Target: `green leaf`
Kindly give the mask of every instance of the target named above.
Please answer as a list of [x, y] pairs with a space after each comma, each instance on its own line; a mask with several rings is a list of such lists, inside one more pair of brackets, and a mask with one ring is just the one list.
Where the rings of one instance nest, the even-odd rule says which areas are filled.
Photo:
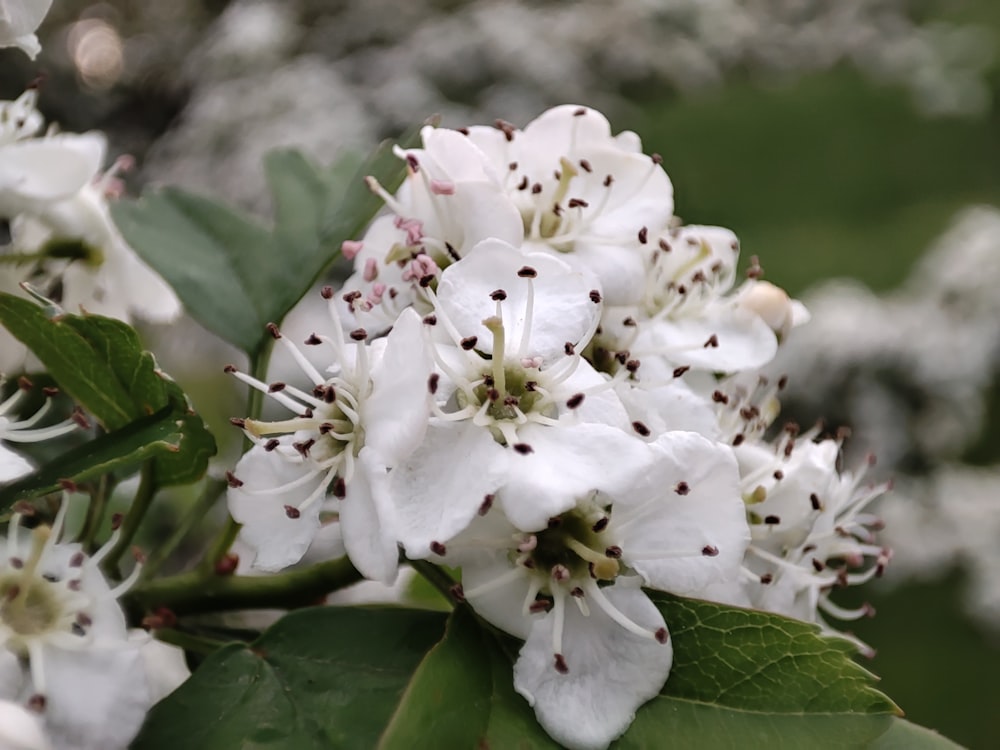
[[889, 729], [869, 746], [873, 750], [961, 750], [961, 746], [946, 738], [934, 731], [911, 723], [899, 718], [894, 718]]
[[816, 626], [763, 612], [728, 607], [713, 603], [650, 592], [651, 597], [664, 615], [674, 647], [674, 663], [664, 691], [664, 695], [751, 711], [801, 714], [824, 713], [871, 713], [899, 714], [899, 709], [888, 697], [874, 688], [874, 676], [849, 658], [857, 650], [845, 640], [820, 637]]
[[490, 657], [484, 633], [467, 607], [459, 607], [450, 617], [444, 639], [431, 650], [415, 672], [378, 746], [380, 750], [410, 750], [418, 737], [430, 747], [453, 748], [475, 748], [485, 733], [489, 716], [492, 690]]
[[[164, 419], [170, 422], [170, 433], [180, 433], [180, 444], [168, 452], [159, 451], [154, 458], [154, 478], [160, 486], [194, 481], [206, 471], [209, 458], [217, 452], [215, 442], [177, 384], [157, 369], [153, 355], [143, 350], [136, 331], [121, 321], [90, 314], [49, 316], [34, 302], [0, 292], [0, 321], [17, 338], [31, 349], [62, 389], [95, 416], [105, 429], [115, 432], [134, 422], [162, 412]], [[94, 470], [118, 449], [113, 447], [95, 455]], [[127, 440], [121, 447], [134, 455], [138, 448]], [[79, 472], [87, 471], [82, 465], [76, 465]], [[135, 435], [144, 434], [137, 426]], [[58, 476], [67, 479], [68, 472]]]
[[[172, 286], [190, 314], [206, 328], [251, 355], [264, 346], [267, 322], [279, 323], [337, 257], [342, 241], [357, 236], [382, 204], [366, 187], [364, 177], [371, 174], [389, 190], [395, 190], [405, 176], [405, 163], [392, 154], [390, 145], [384, 144], [359, 167], [355, 158], [346, 156], [328, 169], [320, 169], [295, 150], [279, 150], [268, 153], [263, 167], [274, 207], [274, 225], [269, 230], [248, 216], [215, 201], [173, 188], [147, 193], [136, 202], [119, 201], [113, 207], [114, 218], [130, 246]], [[404, 142], [413, 142], [416, 132], [404, 136]]]
[[0, 511], [10, 507], [15, 501], [28, 499], [59, 490], [63, 479], [81, 483], [119, 469], [134, 466], [149, 458], [179, 453], [181, 437], [176, 420], [172, 419], [168, 407], [159, 412], [133, 422], [123, 428], [100, 436], [94, 440], [67, 451], [24, 478], [0, 488]]
[[151, 711], [132, 750], [219, 750], [249, 748], [256, 750], [352, 748], [367, 750], [374, 747], [423, 656], [442, 635], [445, 617], [439, 613], [408, 610], [323, 607], [297, 611], [284, 617], [249, 646], [233, 644], [211, 655], [188, 681]]

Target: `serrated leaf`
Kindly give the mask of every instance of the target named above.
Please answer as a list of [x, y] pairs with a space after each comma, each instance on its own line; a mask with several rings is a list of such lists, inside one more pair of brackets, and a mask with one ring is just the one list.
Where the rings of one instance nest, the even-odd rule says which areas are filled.
[[221, 750], [243, 748], [262, 750], [303, 750], [341, 748], [368, 750], [374, 746], [423, 656], [442, 635], [445, 617], [439, 613], [410, 610], [325, 607], [296, 611], [281, 619], [250, 646], [232, 644], [209, 657], [189, 680], [152, 710], [131, 750]]
[[[349, 156], [328, 169], [319, 169], [297, 151], [282, 149], [268, 154], [263, 165], [275, 212], [273, 228], [265, 228], [252, 218], [215, 201], [172, 188], [147, 192], [139, 201], [115, 203], [112, 211], [120, 230], [135, 251], [172, 286], [190, 314], [206, 328], [250, 355], [258, 351], [266, 340], [265, 324], [271, 322], [279, 323], [339, 254], [342, 241], [356, 236], [380, 208], [382, 202], [367, 189], [363, 177], [373, 174], [388, 190], [395, 190], [405, 176], [405, 164], [392, 154], [390, 145], [384, 144], [355, 171], [346, 172], [358, 162]], [[416, 135], [412, 132], [403, 138], [408, 144]]]
[[150, 458], [179, 452], [179, 445], [182, 437], [176, 421], [171, 416], [169, 407], [142, 419], [137, 420], [118, 430], [102, 435], [91, 441], [65, 452], [25, 477], [0, 488], [0, 512], [19, 500], [24, 500], [59, 490], [63, 479], [81, 483], [113, 471], [137, 465]]
[[816, 626], [763, 612], [728, 607], [713, 603], [650, 592], [651, 598], [664, 615], [674, 647], [674, 663], [664, 691], [665, 695], [744, 710], [774, 713], [875, 713], [898, 714], [900, 710], [888, 697], [874, 688], [874, 676], [850, 658], [855, 649], [845, 640], [820, 637]]
[[50, 319], [36, 303], [0, 292], [0, 323], [34, 352], [61, 389], [93, 414], [104, 428], [113, 432], [162, 410], [173, 431], [180, 433], [180, 449], [153, 455], [155, 478], [160, 486], [194, 481], [203, 474], [216, 450], [215, 440], [191, 408], [179, 386], [158, 370], [153, 355], [143, 350], [136, 331], [122, 321], [95, 315], [61, 315]]

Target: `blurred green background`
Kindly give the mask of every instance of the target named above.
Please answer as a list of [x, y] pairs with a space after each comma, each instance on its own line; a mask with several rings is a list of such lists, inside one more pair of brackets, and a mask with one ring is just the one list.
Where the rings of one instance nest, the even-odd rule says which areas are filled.
[[[959, 210], [975, 202], [1000, 206], [1000, 54], [987, 75], [994, 102], [985, 112], [974, 116], [929, 118], [918, 111], [909, 90], [875, 82], [847, 65], [782, 83], [764, 83], [750, 72], [733, 75], [721, 86], [680, 95], [654, 86], [632, 94], [633, 113], [613, 119], [615, 127], [633, 129], [641, 135], [647, 152], [659, 151], [676, 188], [677, 213], [687, 222], [728, 225], [740, 236], [745, 257], [759, 254], [768, 279], [799, 295], [814, 283], [831, 276], [853, 276], [882, 291], [897, 285]], [[960, 574], [943, 570], [941, 581], [895, 589], [872, 587], [863, 593], [878, 609], [878, 617], [856, 624], [856, 633], [877, 648], [878, 654], [868, 667], [883, 678], [882, 686], [914, 722], [934, 728], [970, 748], [1000, 748], [1000, 640], [974, 625], [962, 615]], [[151, 131], [165, 129], [181, 107], [184, 93], [158, 81], [123, 104], [120, 94], [108, 110], [83, 123], [69, 105], [47, 113], [73, 127], [107, 127], [116, 115], [146, 121]], [[977, 23], [990, 30], [1000, 50], [1000, 0], [937, 0], [918, 5], [922, 18]], [[14, 96], [27, 79], [30, 66], [19, 60], [16, 71], [0, 69], [0, 95]], [[976, 459], [982, 463], [1000, 463], [1000, 429], [978, 441]], [[194, 4], [214, 10], [224, 2]], [[415, 121], [430, 113], [412, 112]]]

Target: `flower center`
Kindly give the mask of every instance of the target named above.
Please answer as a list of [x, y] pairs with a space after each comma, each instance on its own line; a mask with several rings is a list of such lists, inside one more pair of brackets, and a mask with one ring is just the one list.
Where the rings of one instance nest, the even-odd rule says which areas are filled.
[[551, 591], [552, 583], [566, 583], [574, 579], [592, 578], [597, 580], [610, 581], [616, 578], [620, 570], [619, 559], [621, 555], [620, 547], [610, 544], [604, 531], [607, 525], [607, 516], [595, 508], [596, 513], [589, 514], [576, 510], [550, 520], [548, 528], [530, 535], [519, 547], [521, 564], [544, 573], [548, 581], [543, 589]]

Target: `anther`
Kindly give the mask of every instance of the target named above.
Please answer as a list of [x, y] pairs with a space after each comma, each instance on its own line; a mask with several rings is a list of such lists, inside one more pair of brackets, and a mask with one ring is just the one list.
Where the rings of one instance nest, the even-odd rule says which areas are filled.
[[531, 193], [536, 195], [541, 193], [543, 188], [541, 184], [536, 182], [531, 187]]
[[366, 340], [368, 335], [366, 330], [364, 328], [360, 328], [353, 331], [351, 331], [349, 335], [352, 340], [357, 341], [362, 341]]
[[83, 429], [89, 429], [91, 425], [89, 421], [79, 406], [75, 406], [72, 411], [70, 417], [73, 422]]
[[769, 573], [765, 573], [760, 576], [760, 583], [766, 585], [772, 583], [774, 579], [773, 574]]
[[232, 488], [239, 488], [243, 486], [244, 482], [235, 476], [235, 474], [231, 471], [227, 471], [225, 475], [227, 482], [228, 486]]
[[661, 627], [654, 633], [654, 637], [657, 642], [661, 644], [667, 643], [669, 636], [667, 629], [665, 627]]
[[59, 389], [55, 387], [43, 387], [42, 390], [43, 395], [49, 398], [52, 398], [59, 394]]
[[604, 552], [605, 556], [612, 559], [621, 559], [623, 552], [621, 546], [613, 545], [606, 548]]
[[812, 558], [811, 562], [813, 567], [816, 572], [822, 572], [826, 567], [823, 562], [816, 558]]
[[733, 446], [736, 447], [742, 444], [746, 440], [746, 436], [743, 434], [738, 434], [733, 438], [732, 443]]
[[685, 374], [686, 372], [690, 370], [690, 366], [681, 366], [674, 369], [672, 374], [674, 378], [678, 378]]
[[813, 510], [818, 511], [822, 510], [822, 504], [819, 497], [816, 493], [811, 493], [809, 498]]
[[214, 565], [214, 571], [216, 575], [224, 577], [233, 575], [236, 571], [239, 564], [239, 556], [234, 553], [227, 553]]
[[70, 559], [69, 563], [70, 567], [81, 567], [85, 561], [85, 555], [81, 552], [76, 552]]
[[661, 238], [659, 241], [659, 248], [664, 252], [670, 252], [672, 248], [670, 244], [666, 240]]
[[577, 393], [569, 398], [566, 403], [567, 407], [571, 409], [575, 409], [579, 407], [583, 402], [585, 398], [585, 394], [581, 393]]
[[316, 442], [314, 438], [310, 438], [304, 441], [294, 442], [293, 441], [292, 446], [298, 453], [304, 457], [308, 457], [310, 449]]
[[708, 557], [714, 557], [718, 555], [719, 551], [718, 547], [711, 545], [705, 545], [701, 551], [702, 555]]
[[426, 325], [432, 326], [437, 324], [437, 318], [435, 314], [429, 314], [423, 318], [422, 322]]
[[554, 667], [557, 672], [561, 674], [567, 674], [569, 671], [566, 661], [563, 655], [558, 653], [554, 655]]
[[774, 471], [773, 476], [775, 480], [781, 480], [784, 478], [784, 474], [782, 470], [779, 469]]
[[462, 603], [466, 601], [463, 587], [459, 582], [449, 588], [449, 593], [455, 602]]
[[346, 496], [346, 482], [343, 477], [338, 476], [332, 481], [331, 490], [332, 495], [338, 499], [344, 499]]
[[639, 421], [633, 421], [631, 425], [635, 432], [639, 434], [640, 436], [645, 437], [649, 436], [651, 433], [650, 429], [643, 422]]
[[228, 364], [224, 366], [223, 371], [228, 374], [234, 373], [238, 371], [236, 367], [232, 364]]
[[497, 289], [490, 294], [491, 300], [496, 301], [503, 301], [507, 299], [507, 293], [502, 289]]
[[440, 375], [437, 373], [432, 373], [428, 378], [427, 384], [429, 393], [433, 395], [437, 392], [440, 379]]
[[584, 592], [581, 587], [577, 586], [578, 587], [573, 587], [570, 591], [570, 595], [576, 598], [584, 598]]
[[580, 159], [578, 163], [583, 170], [588, 173], [592, 173], [592, 167], [590, 163], [587, 159]]
[[265, 443], [263, 447], [266, 452], [271, 452], [277, 448], [280, 444], [280, 441], [276, 438], [271, 438]]
[[437, 541], [432, 541], [429, 546], [431, 552], [437, 555], [442, 557], [446, 555], [447, 549], [445, 545]]
[[765, 525], [780, 525], [781, 521], [780, 517], [776, 515], [766, 515], [763, 520]]
[[280, 392], [286, 388], [286, 384], [283, 382], [276, 382], [268, 385], [268, 392], [271, 393]]
[[584, 208], [589, 207], [589, 203], [585, 200], [576, 198], [570, 198], [567, 204], [569, 208]]
[[477, 336], [468, 336], [470, 337], [463, 338], [460, 343], [461, 347], [462, 348], [467, 351], [474, 348], [478, 340]]
[[608, 516], [603, 516], [595, 522], [591, 528], [593, 532], [599, 533], [606, 529], [608, 525], [610, 520]]
[[231, 425], [235, 426], [242, 429], [246, 427], [246, 419], [233, 417], [229, 420]]
[[304, 341], [305, 345], [313, 346], [320, 345], [323, 341], [314, 333], [313, 333]]
[[718, 338], [716, 334], [712, 334], [702, 347], [707, 348], [716, 348], [719, 346], [719, 342]]
[[626, 362], [625, 366], [627, 371], [633, 374], [635, 374], [641, 365], [640, 360], [636, 359], [631, 359]]
[[528, 608], [531, 614], [535, 614], [547, 612], [551, 607], [551, 603], [545, 599], [537, 599], [531, 603]]
[[111, 527], [112, 531], [116, 531], [121, 526], [124, 516], [120, 513], [116, 513], [112, 515], [111, 522]]
[[719, 390], [715, 390], [712, 395], [712, 399], [714, 403], [728, 404], [729, 400], [728, 396]]
[[300, 518], [301, 514], [299, 510], [295, 507], [291, 505], [285, 505], [284, 509], [286, 516], [290, 519], [296, 519]]
[[690, 487], [688, 483], [684, 481], [680, 481], [675, 485], [674, 489], [675, 493], [681, 496], [687, 495], [690, 491]]
[[600, 303], [602, 300], [601, 294], [597, 289], [589, 291], [589, 298], [592, 302], [596, 304]]
[[27, 391], [33, 389], [33, 384], [31, 380], [24, 376], [19, 377], [17, 383], [20, 390]]
[[58, 479], [57, 482], [62, 489], [67, 492], [74, 493], [78, 491], [78, 486], [72, 479]]
[[517, 188], [518, 190], [522, 191], [527, 189], [529, 185], [529, 180], [527, 176], [523, 176], [521, 181], [518, 183]]
[[517, 271], [517, 275], [522, 278], [537, 278], [537, 270], [529, 266], [524, 266]]
[[[322, 286], [320, 293], [323, 298], [328, 300], [332, 298], [334, 294], [334, 290], [332, 286]], [[355, 294], [360, 297], [360, 292], [353, 292], [350, 294]], [[347, 300], [345, 294], [345, 301], [349, 302], [352, 300]]]
[[647, 244], [648, 238], [648, 228], [644, 226], [638, 231], [638, 240], [640, 244]]
[[571, 342], [566, 342], [564, 345], [564, 351], [567, 356], [571, 356], [575, 354], [575, 345]]
[[266, 329], [271, 336], [276, 340], [281, 338], [281, 334], [277, 325], [272, 322], [266, 324]]
[[37, 693], [29, 698], [26, 705], [29, 710], [38, 713], [43, 713], [46, 708], [47, 700], [44, 695]]
[[533, 453], [533, 449], [530, 444], [524, 443], [516, 443], [511, 447], [518, 453], [522, 455], [527, 455]]
[[487, 494], [480, 505], [478, 511], [478, 515], [485, 516], [489, 511], [492, 507], [495, 497], [493, 494]]
[[614, 181], [613, 175], [608, 174], [604, 179], [603, 184], [604, 187], [610, 187]]

